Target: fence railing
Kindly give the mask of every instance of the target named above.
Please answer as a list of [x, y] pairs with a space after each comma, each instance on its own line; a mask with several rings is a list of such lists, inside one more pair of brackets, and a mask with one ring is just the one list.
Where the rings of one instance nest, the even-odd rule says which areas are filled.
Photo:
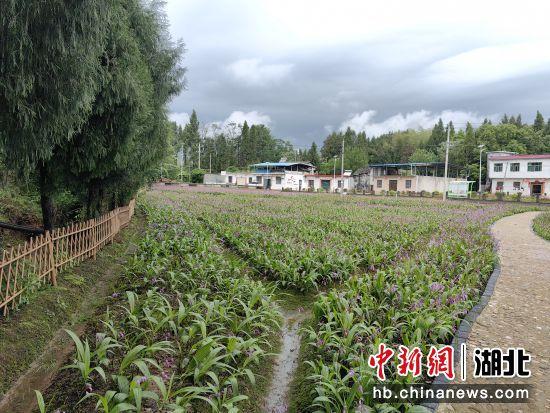
[[98, 251], [106, 244], [112, 242], [114, 237], [120, 230], [128, 225], [134, 213], [135, 205], [135, 200], [131, 200], [128, 206], [118, 208], [98, 218], [56, 229], [34, 237], [22, 244], [2, 252], [0, 264], [0, 309], [6, 316], [11, 306], [12, 310], [20, 302], [25, 289], [49, 282], [55, 286], [57, 285], [57, 273], [61, 270], [89, 258], [95, 258]]

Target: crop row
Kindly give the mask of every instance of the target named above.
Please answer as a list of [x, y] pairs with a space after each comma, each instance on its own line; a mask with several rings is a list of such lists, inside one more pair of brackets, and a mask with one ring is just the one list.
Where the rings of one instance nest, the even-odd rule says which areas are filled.
[[[428, 236], [438, 228], [439, 223], [433, 220], [423, 220], [415, 210], [396, 211], [395, 217], [388, 213], [387, 205], [374, 205], [369, 208], [363, 208], [348, 202], [332, 204], [325, 202], [305, 202], [292, 198], [270, 198], [185, 194], [180, 200], [183, 206], [215, 232], [223, 242], [248, 261], [258, 274], [273, 280], [280, 286], [308, 290], [346, 280], [355, 274], [367, 271], [372, 272], [384, 265], [400, 259], [416, 246], [427, 240]], [[422, 221], [421, 225], [414, 221]]]
[[[367, 364], [368, 357], [382, 341], [394, 349], [402, 344], [411, 347], [418, 346], [425, 352], [430, 345], [450, 343], [462, 318], [476, 302], [493, 267], [495, 258], [487, 228], [497, 217], [514, 212], [515, 207], [497, 205], [483, 206], [461, 203], [444, 204], [440, 201], [386, 199], [367, 201], [329, 197], [263, 197], [210, 194], [181, 194], [174, 200], [211, 229], [230, 247], [247, 260], [257, 273], [275, 280], [280, 285], [308, 289], [337, 281], [343, 282], [319, 296], [313, 307], [313, 320], [305, 332], [307, 342], [308, 366], [311, 397], [301, 401], [300, 411], [349, 412], [359, 408], [376, 407], [385, 411], [420, 411], [421, 407], [401, 404], [377, 406], [371, 398], [372, 388], [378, 382]], [[389, 365], [387, 373], [391, 383], [410, 383], [427, 378], [400, 377], [395, 374], [395, 365]]]
[[268, 356], [270, 338], [278, 328], [279, 313], [273, 302], [273, 289], [249, 278], [241, 262], [222, 253], [210, 232], [183, 211], [176, 208], [151, 207], [148, 211], [149, 227], [129, 271], [128, 280], [132, 285], [131, 290], [113, 294], [113, 303], [96, 328], [83, 340], [70, 333], [77, 347], [73, 363], [67, 366], [70, 386], [54, 394], [52, 404], [70, 411], [92, 411], [95, 405], [102, 412], [143, 411], [213, 411], [236, 412], [246, 397], [241, 386], [255, 383], [257, 366]]
[[[499, 216], [514, 212], [512, 208], [492, 207], [476, 210], [465, 205], [456, 210], [454, 218], [446, 219], [440, 211], [426, 209], [425, 214], [440, 223], [440, 227], [427, 244], [410, 256], [389, 266], [370, 277], [354, 277], [340, 286], [320, 295], [314, 306], [312, 326], [307, 330], [307, 339], [311, 354], [309, 379], [313, 382], [313, 400], [306, 403], [321, 411], [349, 412], [362, 407], [375, 408], [387, 412], [424, 411], [423, 407], [406, 404], [378, 405], [372, 399], [372, 387], [380, 383], [367, 363], [368, 358], [382, 342], [396, 351], [400, 345], [420, 348], [426, 355], [430, 346], [450, 343], [462, 318], [476, 302], [494, 265], [493, 245], [487, 230], [488, 224]], [[386, 374], [388, 384], [426, 382], [426, 376], [415, 378], [410, 374], [404, 377], [396, 375], [396, 364], [388, 364]]]
[[540, 236], [545, 239], [550, 241], [550, 212], [545, 212], [537, 216], [533, 221], [533, 230]]

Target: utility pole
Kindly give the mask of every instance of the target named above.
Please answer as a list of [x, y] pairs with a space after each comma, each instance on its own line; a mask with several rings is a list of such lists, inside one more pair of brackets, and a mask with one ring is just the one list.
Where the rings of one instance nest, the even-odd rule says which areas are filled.
[[180, 163], [180, 180], [183, 184], [183, 157], [184, 159], [183, 150], [183, 146], [182, 144], [180, 155], [181, 153], [181, 158], [179, 159]]
[[211, 170], [211, 152], [209, 155], [209, 171], [210, 175], [212, 173]]
[[343, 195], [344, 185], [344, 148], [345, 140], [343, 137], [342, 142], [342, 155], [341, 174], [341, 181], [342, 185], [341, 189], [340, 194]]
[[483, 144], [479, 145], [478, 146], [479, 150], [480, 148], [479, 164], [479, 168], [478, 191], [480, 195], [482, 192], [482, 188], [481, 184], [482, 178], [482, 153], [484, 149], [485, 145]]
[[333, 158], [334, 162], [333, 171], [333, 182], [335, 182], [336, 181], [335, 176], [336, 161], [337, 157], [336, 154]]
[[447, 191], [448, 185], [447, 187], [448, 167], [449, 150], [450, 144], [450, 124], [449, 122], [447, 129], [446, 151], [445, 156], [445, 166], [444, 179], [444, 183], [443, 200], [446, 201], [447, 197]]
[[201, 169], [201, 143], [199, 139], [198, 152], [198, 169]]

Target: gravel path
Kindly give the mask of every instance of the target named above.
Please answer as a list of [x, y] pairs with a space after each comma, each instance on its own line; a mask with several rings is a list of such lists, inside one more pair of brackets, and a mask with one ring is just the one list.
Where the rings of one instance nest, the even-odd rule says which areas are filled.
[[467, 341], [469, 360], [474, 347], [523, 347], [532, 357], [532, 362], [528, 365], [533, 375], [527, 379], [472, 379], [472, 363], [468, 364], [467, 383], [527, 383], [535, 385], [530, 404], [441, 404], [438, 409], [439, 413], [458, 412], [550, 412], [550, 243], [539, 237], [532, 231], [532, 220], [539, 212], [529, 212], [502, 218], [492, 228], [492, 233], [498, 244], [498, 252], [501, 270], [493, 295], [484, 309], [475, 322]]

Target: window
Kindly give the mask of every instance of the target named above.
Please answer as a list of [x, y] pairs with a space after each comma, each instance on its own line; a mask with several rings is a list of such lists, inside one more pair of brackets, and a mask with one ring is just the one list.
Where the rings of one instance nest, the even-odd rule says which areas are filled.
[[511, 163], [510, 166], [510, 171], [512, 172], [516, 172], [520, 171], [520, 163]]
[[314, 189], [314, 180], [308, 180], [308, 187], [312, 189]]
[[412, 180], [406, 180], [406, 189], [410, 189], [412, 186]]
[[502, 191], [503, 189], [504, 182], [500, 181], [497, 181], [496, 186], [496, 190], [498, 191]]
[[279, 185], [283, 182], [282, 181], [281, 177], [276, 177], [276, 184]]
[[528, 171], [531, 172], [538, 172], [542, 171], [542, 162], [529, 162], [528, 165]]
[[248, 181], [251, 185], [253, 181], [252, 180], [252, 176], [251, 178], [250, 176]]
[[228, 176], [228, 182], [231, 183], [233, 182], [233, 176]]
[[513, 189], [516, 190], [520, 190], [521, 186], [521, 182], [517, 181], [513, 182]]
[[382, 188], [382, 180], [377, 180], [377, 188]]
[[343, 181], [342, 180], [338, 180], [338, 188], [341, 188], [342, 186]]
[[494, 166], [494, 172], [502, 172], [503, 170], [503, 164], [501, 163], [495, 163]]
[[257, 183], [260, 184], [262, 183], [262, 177], [261, 176], [257, 176]]

